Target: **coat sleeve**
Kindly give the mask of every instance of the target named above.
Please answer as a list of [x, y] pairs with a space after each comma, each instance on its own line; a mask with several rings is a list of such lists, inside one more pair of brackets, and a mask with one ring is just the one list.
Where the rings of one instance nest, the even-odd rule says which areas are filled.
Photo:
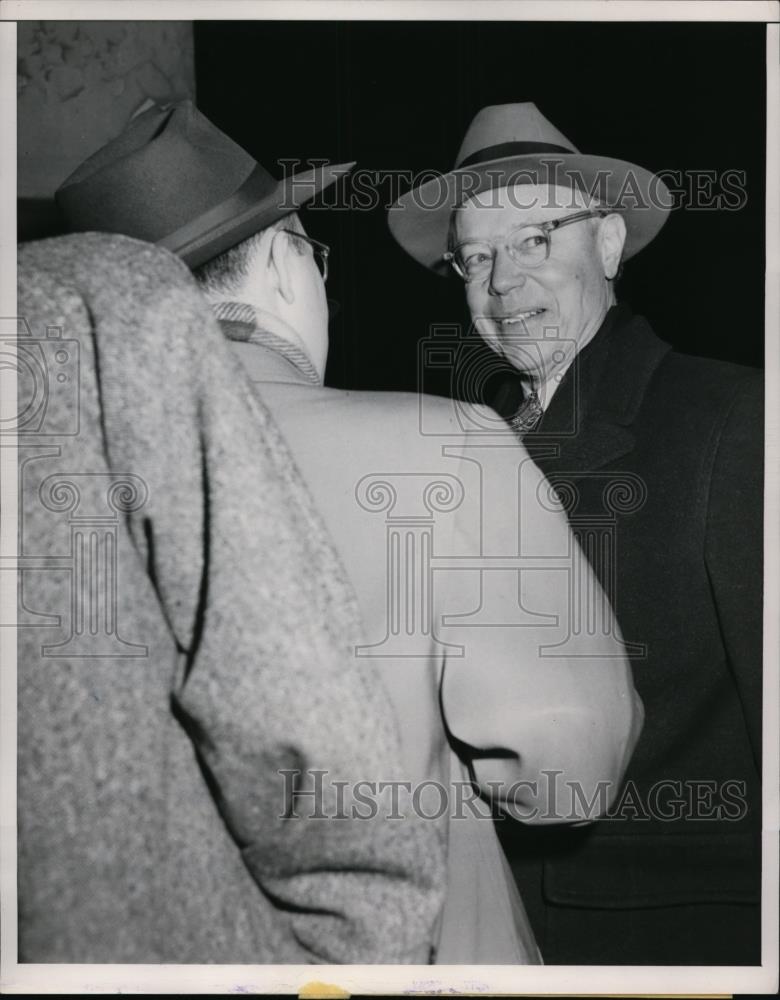
[[742, 706], [756, 764], [760, 768], [761, 756], [763, 613], [763, 378], [751, 375], [739, 384], [719, 435], [710, 481], [705, 542], [705, 560], [727, 656]]
[[[489, 483], [483, 471], [481, 488], [466, 488], [455, 542], [459, 552], [491, 556], [490, 569], [452, 572], [445, 601], [449, 608], [479, 608], [478, 616], [447, 618], [453, 624], [441, 636], [463, 648], [463, 655], [446, 660], [441, 698], [450, 733], [464, 744], [479, 785], [514, 817], [527, 823], [572, 822], [596, 818], [614, 798], [642, 726], [643, 708], [634, 687], [618, 627], [606, 598], [572, 534], [561, 504], [524, 448], [507, 442], [496, 452]], [[583, 600], [590, 609], [605, 608], [604, 634], [593, 635], [576, 627]], [[461, 475], [464, 482], [474, 481], [473, 461], [462, 464]], [[500, 568], [503, 560], [520, 566], [520, 572]]]

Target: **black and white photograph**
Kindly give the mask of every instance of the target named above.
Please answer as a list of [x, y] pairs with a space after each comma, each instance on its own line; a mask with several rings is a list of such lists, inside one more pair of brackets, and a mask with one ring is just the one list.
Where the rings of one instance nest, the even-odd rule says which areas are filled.
[[305, 997], [628, 993], [771, 994], [778, 990], [778, 840], [780, 613], [780, 7], [777, 3], [493, 2], [24, 2], [0, 4], [2, 152], [2, 552], [1, 990], [10, 993], [290, 993]]

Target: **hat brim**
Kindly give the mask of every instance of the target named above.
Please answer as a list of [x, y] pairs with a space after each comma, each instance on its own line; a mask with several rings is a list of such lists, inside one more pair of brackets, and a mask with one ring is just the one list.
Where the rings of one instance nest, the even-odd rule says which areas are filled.
[[274, 190], [257, 202], [237, 210], [229, 198], [224, 206], [219, 205], [156, 243], [175, 253], [191, 268], [198, 267], [282, 218], [301, 208], [323, 190], [351, 171], [355, 162], [339, 164], [327, 164], [311, 170], [292, 175], [279, 182]]
[[421, 264], [437, 273], [446, 274], [449, 269], [442, 256], [447, 250], [450, 221], [453, 210], [470, 197], [491, 189], [522, 184], [540, 184], [579, 190], [596, 198], [606, 207], [613, 208], [625, 218], [627, 230], [624, 258], [628, 259], [649, 243], [664, 225], [672, 205], [672, 196], [660, 177], [641, 167], [621, 160], [576, 153], [545, 153], [496, 159], [441, 175], [411, 190], [399, 198], [389, 211], [388, 220], [390, 231], [402, 248]]

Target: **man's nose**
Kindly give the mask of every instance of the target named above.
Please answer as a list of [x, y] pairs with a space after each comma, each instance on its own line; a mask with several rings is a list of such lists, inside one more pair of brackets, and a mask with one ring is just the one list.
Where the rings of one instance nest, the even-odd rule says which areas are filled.
[[497, 249], [494, 259], [489, 288], [491, 294], [498, 295], [504, 295], [516, 287], [522, 287], [527, 280], [525, 274], [504, 249]]

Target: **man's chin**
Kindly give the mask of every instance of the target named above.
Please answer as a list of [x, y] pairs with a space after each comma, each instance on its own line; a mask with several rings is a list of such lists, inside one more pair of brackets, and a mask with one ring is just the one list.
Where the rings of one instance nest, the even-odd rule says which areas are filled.
[[522, 351], [542, 338], [542, 330], [529, 329], [525, 324], [514, 325], [510, 328], [506, 328], [499, 322], [490, 318], [483, 317], [474, 321], [477, 331], [485, 342], [493, 351], [512, 363], [514, 353]]
[[[482, 317], [474, 321], [477, 331], [488, 346], [514, 367], [537, 380], [543, 381], [551, 372], [559, 366], [561, 360], [554, 355], [567, 353], [555, 345], [555, 338], [550, 338], [551, 323], [520, 323], [506, 326], [497, 321], [487, 317]], [[543, 321], [545, 313], [538, 318]]]
[[543, 380], [546, 367], [546, 358], [542, 347], [536, 339], [526, 338], [525, 341], [502, 345], [502, 354], [507, 362], [520, 371], [532, 377], [534, 381]]

